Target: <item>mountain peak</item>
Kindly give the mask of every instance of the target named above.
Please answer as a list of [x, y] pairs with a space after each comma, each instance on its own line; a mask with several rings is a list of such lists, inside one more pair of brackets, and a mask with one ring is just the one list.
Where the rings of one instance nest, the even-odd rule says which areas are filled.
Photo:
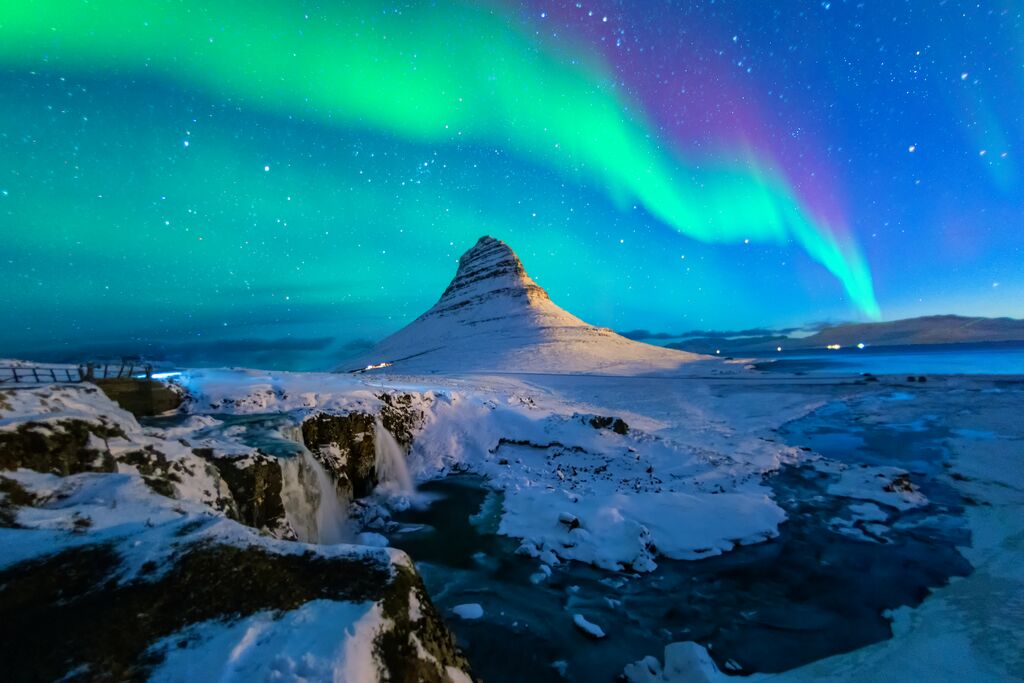
[[380, 342], [369, 352], [353, 359], [339, 370], [351, 370], [389, 366], [403, 372], [610, 372], [615, 374], [656, 369], [675, 369], [702, 356], [644, 344], [623, 338], [606, 328], [594, 327], [554, 304], [545, 290], [529, 277], [521, 260], [507, 243], [486, 235], [460, 257], [457, 272], [435, 305], [402, 329]]
[[521, 261], [509, 245], [502, 241], [485, 235], [471, 248], [460, 257], [457, 272], [435, 306], [422, 317], [430, 315], [442, 315], [480, 303], [487, 299], [500, 298], [519, 299], [522, 305], [549, 300], [548, 294], [529, 277]]

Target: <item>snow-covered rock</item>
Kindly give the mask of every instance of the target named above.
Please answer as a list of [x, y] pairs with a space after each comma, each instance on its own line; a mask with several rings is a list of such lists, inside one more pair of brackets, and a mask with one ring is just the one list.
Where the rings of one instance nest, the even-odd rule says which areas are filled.
[[728, 678], [718, 670], [705, 648], [696, 643], [688, 641], [672, 643], [665, 647], [664, 656], [664, 667], [655, 657], [649, 656], [625, 667], [624, 674], [629, 683], [712, 683], [724, 681]]
[[222, 423], [214, 419], [188, 419], [168, 430], [143, 426], [89, 384], [0, 391], [0, 614], [5, 627], [0, 653], [7, 677], [55, 680], [67, 677], [148, 678], [164, 681], [221, 680], [367, 681], [404, 680], [468, 681], [468, 667], [432, 604], [409, 558], [374, 533], [361, 537], [368, 545], [314, 545], [297, 542], [283, 519], [282, 464], [296, 459], [270, 457], [238, 441], [219, 454], [235, 433], [229, 427], [198, 449], [188, 444]]

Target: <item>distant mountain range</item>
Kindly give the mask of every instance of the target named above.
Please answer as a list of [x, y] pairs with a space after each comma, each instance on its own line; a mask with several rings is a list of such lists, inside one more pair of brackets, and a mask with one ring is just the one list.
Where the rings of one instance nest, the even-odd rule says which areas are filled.
[[998, 318], [972, 317], [953, 315], [937, 315], [874, 323], [850, 323], [827, 326], [808, 336], [796, 337], [785, 334], [767, 334], [748, 336], [717, 335], [688, 337], [664, 345], [668, 347], [699, 353], [722, 354], [757, 353], [774, 350], [780, 346], [785, 350], [823, 349], [836, 345], [847, 347], [863, 344], [867, 346], [900, 346], [905, 345], [1024, 341], [1024, 320], [1004, 317]]

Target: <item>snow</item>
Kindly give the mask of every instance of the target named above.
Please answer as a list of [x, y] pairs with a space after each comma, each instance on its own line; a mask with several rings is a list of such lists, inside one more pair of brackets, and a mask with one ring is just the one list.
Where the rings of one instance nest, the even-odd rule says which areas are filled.
[[484, 614], [484, 611], [481, 605], [477, 603], [465, 603], [453, 607], [452, 610], [456, 615], [462, 619], [469, 620], [474, 620], [482, 618]]
[[677, 370], [708, 357], [631, 341], [608, 329], [592, 326], [555, 305], [546, 293], [527, 274], [516, 254], [503, 242], [486, 236], [461, 257], [456, 275], [438, 302], [424, 314], [362, 355], [348, 359], [337, 369], [349, 371], [387, 364], [388, 372], [419, 373], [484, 371], [489, 372], [598, 372], [604, 374], [635, 374], [656, 371]]
[[729, 678], [719, 671], [705, 649], [698, 644], [688, 641], [672, 643], [666, 646], [664, 652], [664, 667], [655, 657], [647, 657], [625, 667], [624, 674], [629, 683], [708, 683], [723, 682]]
[[858, 466], [843, 469], [837, 482], [829, 485], [828, 492], [833, 495], [878, 503], [902, 510], [925, 506], [929, 501], [912, 483], [900, 485], [900, 482], [908, 481], [909, 473], [901, 468], [891, 467]]
[[0, 431], [12, 431], [22, 424], [29, 422], [45, 425], [52, 425], [64, 420], [78, 419], [119, 428], [129, 433], [142, 431], [134, 416], [111, 401], [96, 386], [88, 384], [50, 385], [16, 389], [3, 392], [1, 407], [6, 406], [0, 413]]
[[277, 681], [299, 683], [331, 683], [335, 681], [371, 682], [380, 680], [379, 666], [374, 654], [374, 639], [385, 625], [381, 608], [373, 603], [347, 603], [317, 600], [281, 615], [270, 612], [261, 612], [232, 623], [213, 621], [195, 625], [160, 641], [151, 648], [152, 652], [162, 654], [164, 659], [151, 676], [153, 683], [180, 683], [195, 681], [217, 681], [223, 683], [258, 681]]
[[604, 630], [599, 626], [589, 621], [582, 614], [575, 614], [573, 617], [573, 621], [577, 628], [590, 637], [596, 639], [601, 639], [606, 637]]

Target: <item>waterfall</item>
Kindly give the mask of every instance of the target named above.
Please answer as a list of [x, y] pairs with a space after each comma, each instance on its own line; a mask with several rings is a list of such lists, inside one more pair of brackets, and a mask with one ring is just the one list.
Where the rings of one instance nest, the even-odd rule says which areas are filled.
[[389, 489], [401, 494], [412, 494], [415, 489], [412, 478], [407, 467], [405, 451], [398, 443], [393, 436], [384, 426], [379, 414], [375, 419], [375, 436], [374, 440], [375, 458], [375, 465], [379, 486]]
[[281, 429], [281, 435], [298, 446], [298, 453], [292, 457], [282, 459], [282, 490], [281, 495], [287, 520], [301, 542], [332, 544], [347, 541], [347, 515], [348, 501], [339, 495], [334, 480], [304, 444], [300, 426], [288, 426]]

